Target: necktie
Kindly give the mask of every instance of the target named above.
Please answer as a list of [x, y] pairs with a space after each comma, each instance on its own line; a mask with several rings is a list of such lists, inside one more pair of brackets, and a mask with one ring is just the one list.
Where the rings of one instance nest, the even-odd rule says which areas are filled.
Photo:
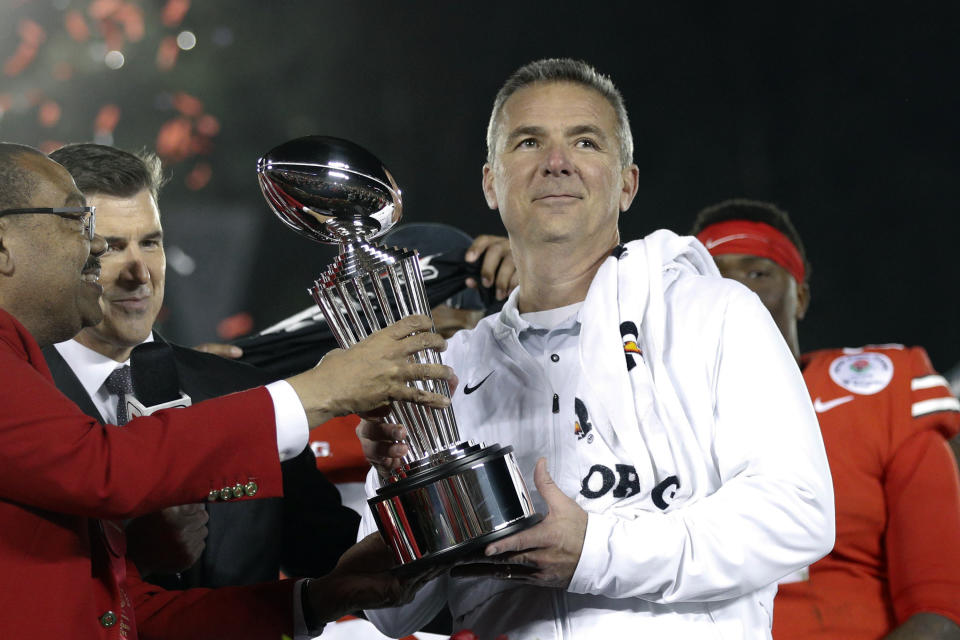
[[132, 379], [129, 364], [115, 369], [107, 378], [104, 384], [106, 388], [110, 393], [118, 396], [117, 408], [116, 412], [117, 416], [117, 425], [122, 426], [128, 422], [128, 418], [125, 400], [125, 395], [129, 393], [133, 393]]

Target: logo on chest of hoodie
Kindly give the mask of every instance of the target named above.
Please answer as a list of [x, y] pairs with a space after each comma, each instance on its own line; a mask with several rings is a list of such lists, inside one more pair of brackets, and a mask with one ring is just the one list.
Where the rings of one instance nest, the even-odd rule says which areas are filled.
[[639, 334], [637, 326], [633, 321], [625, 321], [620, 324], [620, 329], [626, 360], [627, 371], [631, 370], [637, 365], [636, 358], [643, 356], [642, 351], [638, 345], [638, 338]]
[[574, 433], [579, 440], [586, 439], [588, 444], [593, 442], [594, 436], [591, 432], [593, 427], [590, 421], [589, 414], [583, 401], [579, 398], [575, 398], [574, 409], [576, 415], [576, 419], [574, 425]]

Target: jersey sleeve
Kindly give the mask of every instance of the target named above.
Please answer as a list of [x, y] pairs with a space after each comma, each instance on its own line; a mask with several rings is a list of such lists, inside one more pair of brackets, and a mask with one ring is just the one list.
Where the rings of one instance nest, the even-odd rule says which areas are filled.
[[894, 391], [890, 452], [884, 470], [883, 481], [888, 513], [885, 548], [889, 572], [890, 593], [897, 621], [901, 624], [914, 614], [923, 612], [944, 615], [960, 625], [960, 548], [955, 544], [960, 537], [960, 483], [956, 462], [946, 441], [960, 431], [960, 402], [952, 395], [947, 380], [934, 370], [925, 349], [913, 346], [904, 353], [909, 374]]
[[914, 347], [908, 350], [910, 373], [908, 407], [904, 407], [899, 424], [899, 437], [905, 440], [909, 438], [915, 433], [925, 430], [934, 430], [940, 432], [943, 437], [948, 439], [954, 437], [960, 430], [960, 402], [951, 393], [947, 380], [933, 369], [926, 351], [920, 347]]
[[960, 545], [960, 480], [954, 458], [944, 437], [935, 430], [923, 429], [899, 446], [887, 464], [884, 483], [889, 516], [885, 539], [890, 591], [897, 620], [900, 625], [915, 613], [932, 613], [945, 616], [960, 624]]

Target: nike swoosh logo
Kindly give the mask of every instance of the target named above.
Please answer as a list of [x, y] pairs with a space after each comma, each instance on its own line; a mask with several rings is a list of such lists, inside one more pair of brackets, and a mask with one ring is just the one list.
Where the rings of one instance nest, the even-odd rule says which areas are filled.
[[495, 371], [492, 371], [478, 383], [471, 387], [468, 383], [464, 388], [464, 394], [470, 394], [477, 390], [492, 374]]
[[730, 235], [719, 238], [718, 239], [710, 240], [704, 245], [709, 250], [721, 244], [734, 240], [746, 238], [751, 237], [746, 234], [733, 234], [735, 235]]
[[814, 408], [817, 413], [822, 413], [830, 410], [838, 406], [849, 402], [854, 399], [854, 395], [850, 395], [823, 402], [818, 396], [814, 401]]

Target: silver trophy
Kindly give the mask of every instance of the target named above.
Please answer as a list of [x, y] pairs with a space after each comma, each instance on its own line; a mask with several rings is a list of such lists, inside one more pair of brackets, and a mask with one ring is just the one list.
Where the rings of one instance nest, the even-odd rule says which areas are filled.
[[[370, 334], [410, 314], [431, 315], [416, 251], [369, 242], [388, 231], [401, 217], [401, 193], [390, 172], [368, 151], [344, 139], [309, 135], [273, 148], [257, 162], [259, 185], [273, 212], [291, 229], [314, 240], [339, 246], [339, 254], [309, 289], [342, 348], [349, 348]], [[412, 569], [427, 563], [451, 561], [482, 549], [486, 544], [526, 528], [539, 521], [510, 446], [461, 440], [452, 408], [437, 409], [406, 402], [392, 402], [389, 419], [407, 426], [409, 452], [402, 464], [368, 502], [382, 535], [402, 567]], [[413, 382], [417, 387], [451, 396], [446, 380]], [[441, 363], [440, 354], [431, 349], [416, 354], [417, 362]]]

